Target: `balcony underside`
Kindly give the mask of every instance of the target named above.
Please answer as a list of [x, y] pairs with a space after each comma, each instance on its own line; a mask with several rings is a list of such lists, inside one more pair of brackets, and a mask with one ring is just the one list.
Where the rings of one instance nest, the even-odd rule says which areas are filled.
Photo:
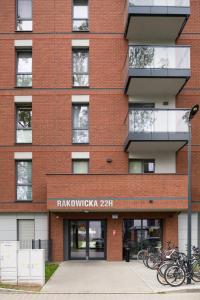
[[190, 77], [190, 70], [185, 69], [183, 70], [175, 69], [177, 70], [161, 69], [129, 69], [127, 83], [126, 82], [125, 92], [127, 95], [138, 96], [158, 97], [165, 96], [176, 96], [184, 86], [187, 81]]
[[188, 138], [188, 133], [163, 133], [165, 132], [157, 133], [145, 133], [141, 132], [143, 133], [129, 133], [127, 138], [125, 142], [125, 151], [130, 152], [141, 152], [145, 153], [158, 151], [161, 152], [167, 151], [168, 152], [176, 152], [182, 148], [183, 146], [187, 144]]
[[129, 7], [128, 19], [125, 34], [127, 39], [132, 40], [138, 41], [153, 40], [165, 40], [174, 41], [180, 35], [189, 16], [190, 12], [190, 8], [166, 7]]

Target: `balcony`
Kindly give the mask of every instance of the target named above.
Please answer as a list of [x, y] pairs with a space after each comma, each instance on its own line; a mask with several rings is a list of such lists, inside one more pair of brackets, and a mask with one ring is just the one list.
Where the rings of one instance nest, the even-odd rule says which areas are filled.
[[190, 0], [127, 0], [127, 4], [125, 16], [126, 20], [125, 21], [126, 24], [125, 29], [125, 35], [127, 39], [137, 41], [145, 41], [149, 40], [153, 41], [175, 41], [182, 31], [189, 17], [190, 13]]
[[157, 151], [177, 151], [181, 148], [187, 143], [188, 139], [188, 120], [189, 110], [175, 109], [164, 110], [160, 109], [130, 109], [128, 116], [129, 124], [128, 135], [125, 142], [125, 151], [130, 152], [145, 152], [145, 153]]
[[187, 175], [167, 174], [148, 174], [143, 175], [123, 174], [119, 175], [109, 174], [89, 174], [83, 175], [61, 174], [47, 174], [47, 207], [49, 211], [66, 212], [78, 212], [101, 211], [105, 212], [122, 211], [140, 211], [144, 210], [153, 211], [159, 211], [168, 210], [177, 211], [187, 209]]
[[155, 97], [176, 96], [184, 86], [191, 75], [190, 68], [190, 47], [186, 46], [131, 46], [130, 44], [124, 69], [125, 83], [125, 94], [140, 97]]

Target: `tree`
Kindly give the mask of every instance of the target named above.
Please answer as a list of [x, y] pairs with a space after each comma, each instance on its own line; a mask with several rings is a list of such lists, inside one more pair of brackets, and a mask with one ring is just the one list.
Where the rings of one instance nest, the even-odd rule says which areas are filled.
[[138, 46], [140, 47], [134, 46], [133, 46], [129, 48], [129, 67], [136, 68], [144, 68], [148, 66], [150, 67], [151, 64], [154, 58], [154, 54], [155, 50], [153, 47], [143, 46], [144, 47]]

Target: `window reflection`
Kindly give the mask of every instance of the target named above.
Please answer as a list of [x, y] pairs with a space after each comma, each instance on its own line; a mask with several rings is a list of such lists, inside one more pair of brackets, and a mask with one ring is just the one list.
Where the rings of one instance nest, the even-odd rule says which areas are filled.
[[89, 142], [88, 123], [88, 106], [86, 105], [74, 105], [73, 108], [73, 143], [87, 143]]

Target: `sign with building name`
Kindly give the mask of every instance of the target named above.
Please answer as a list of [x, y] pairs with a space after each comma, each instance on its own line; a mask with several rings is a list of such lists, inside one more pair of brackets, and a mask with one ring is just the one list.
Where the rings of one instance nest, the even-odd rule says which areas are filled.
[[83, 200], [57, 200], [56, 202], [56, 206], [59, 208], [68, 208], [66, 207], [73, 208], [83, 207], [94, 208], [98, 208], [105, 207], [103, 208], [109, 207], [113, 207], [113, 200], [89, 200], [85, 199]]

